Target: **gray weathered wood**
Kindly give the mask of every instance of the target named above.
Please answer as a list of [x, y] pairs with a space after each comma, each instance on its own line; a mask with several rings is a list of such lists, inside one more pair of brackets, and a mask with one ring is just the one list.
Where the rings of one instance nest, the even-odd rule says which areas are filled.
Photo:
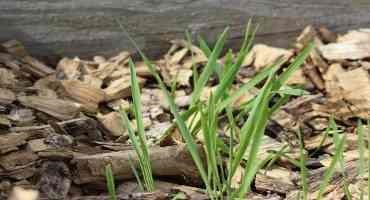
[[182, 38], [186, 29], [190, 30], [194, 34], [202, 34], [212, 42], [216, 35], [227, 25], [231, 26], [231, 44], [237, 43], [242, 37], [242, 31], [247, 20], [253, 16], [255, 20], [261, 24], [257, 39], [265, 43], [280, 46], [286, 46], [291, 43], [301, 30], [308, 24], [324, 24], [337, 31], [358, 27], [367, 27], [370, 23], [370, 1], [364, 0], [311, 0], [307, 1], [297, 0], [65, 0], [61, 1], [49, 0], [0, 0], [0, 41], [12, 39], [18, 39], [24, 42], [32, 54], [40, 56], [57, 54], [88, 56], [99, 54], [110, 55], [122, 49], [133, 49], [119, 28], [116, 20], [121, 22], [144, 50], [152, 55], [157, 55], [168, 45], [167, 41], [176, 38]]

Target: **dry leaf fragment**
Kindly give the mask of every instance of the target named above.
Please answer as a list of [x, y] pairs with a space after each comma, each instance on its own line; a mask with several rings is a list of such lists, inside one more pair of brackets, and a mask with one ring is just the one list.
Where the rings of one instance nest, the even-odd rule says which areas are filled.
[[33, 96], [21, 96], [17, 98], [20, 103], [25, 106], [28, 107], [44, 112], [60, 120], [67, 120], [76, 117], [80, 110], [81, 105], [77, 103], [70, 102], [70, 101], [52, 98], [47, 97]]

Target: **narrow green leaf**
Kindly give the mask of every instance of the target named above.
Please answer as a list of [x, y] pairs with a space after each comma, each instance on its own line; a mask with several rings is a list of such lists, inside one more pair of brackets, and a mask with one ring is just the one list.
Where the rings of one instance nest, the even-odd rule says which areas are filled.
[[196, 84], [192, 94], [191, 106], [195, 106], [193, 105], [198, 101], [201, 94], [202, 89], [204, 88], [207, 82], [214, 71], [214, 69], [217, 63], [217, 59], [218, 59], [223, 48], [226, 40], [228, 29], [229, 28], [226, 28], [217, 41], [214, 49], [208, 59], [208, 61], [201, 74]]
[[329, 182], [333, 175], [334, 174], [336, 165], [337, 165], [341, 155], [342, 155], [344, 149], [345, 139], [346, 138], [342, 137], [338, 145], [338, 149], [336, 149], [336, 151], [328, 168], [325, 172], [324, 175], [324, 177], [321, 183], [319, 188], [319, 192], [316, 199], [321, 200], [324, 193], [329, 183]]
[[107, 185], [107, 188], [110, 196], [110, 200], [117, 200], [117, 198], [115, 188], [114, 178], [113, 173], [111, 167], [111, 165], [110, 164], [105, 167], [105, 173]]

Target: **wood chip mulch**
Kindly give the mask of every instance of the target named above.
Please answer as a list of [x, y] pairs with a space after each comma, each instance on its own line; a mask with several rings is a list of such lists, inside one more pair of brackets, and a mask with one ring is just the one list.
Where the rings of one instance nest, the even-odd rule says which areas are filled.
[[[6, 199], [9, 195], [12, 200], [34, 199], [38, 196], [42, 199], [109, 199], [106, 189], [104, 168], [109, 163], [113, 166], [119, 199], [169, 199], [170, 194], [182, 193], [185, 199], [207, 199], [206, 195], [198, 188], [201, 182], [191, 158], [176, 129], [172, 129], [173, 119], [163, 95], [143, 62], [136, 61], [137, 71], [142, 89], [143, 118], [147, 136], [151, 145], [150, 150], [153, 172], [156, 177], [156, 192], [150, 193], [140, 192], [130, 166], [129, 158], [135, 159], [135, 154], [130, 145], [127, 131], [121, 124], [118, 108], [123, 107], [130, 112], [130, 74], [128, 66], [129, 52], [124, 51], [111, 58], [96, 56], [90, 61], [77, 58], [62, 58], [56, 66], [47, 65], [28, 54], [21, 42], [14, 40], [0, 44], [0, 199]], [[368, 177], [360, 177], [357, 172], [358, 150], [357, 119], [370, 119], [370, 29], [354, 30], [342, 35], [338, 35], [323, 27], [316, 28], [309, 25], [296, 40], [292, 49], [277, 48], [261, 44], [256, 44], [244, 62], [234, 87], [238, 88], [242, 83], [246, 82], [267, 65], [283, 55], [287, 65], [306, 43], [313, 39], [316, 45], [303, 67], [296, 72], [289, 80], [289, 84], [302, 85], [310, 94], [294, 98], [273, 115], [267, 128], [259, 155], [262, 159], [286, 146], [285, 153], [294, 159], [299, 159], [299, 140], [296, 133], [299, 128], [303, 131], [305, 151], [312, 153], [307, 162], [310, 194], [317, 194], [323, 174], [328, 167], [335, 151], [332, 137], [324, 135], [330, 116], [334, 117], [340, 129], [347, 139], [344, 156], [346, 177], [354, 199], [360, 199], [361, 189], [367, 200], [366, 184]], [[184, 109], [189, 105], [192, 88], [192, 67], [193, 61], [200, 70], [208, 59], [199, 48], [182, 40], [174, 40], [167, 54], [154, 62], [165, 82], [170, 88], [176, 82], [174, 94], [179, 107]], [[282, 156], [273, 165], [263, 169], [256, 175], [252, 191], [248, 199], [267, 199], [271, 200], [288, 199], [296, 199], [301, 186], [299, 179], [299, 170]], [[343, 174], [336, 171], [325, 192], [325, 199], [342, 199], [344, 195], [342, 184]], [[258, 88], [254, 88], [235, 102], [235, 107], [247, 101], [258, 93]], [[213, 88], [210, 82], [202, 94], [202, 99], [207, 99]], [[237, 175], [232, 182], [236, 187], [240, 182]], [[240, 168], [238, 173], [243, 174], [243, 168]], [[131, 117], [133, 126], [136, 121]]]

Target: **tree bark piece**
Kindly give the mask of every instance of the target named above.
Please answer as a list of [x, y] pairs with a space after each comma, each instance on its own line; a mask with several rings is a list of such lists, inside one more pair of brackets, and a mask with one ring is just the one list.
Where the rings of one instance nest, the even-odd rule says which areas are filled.
[[[116, 179], [130, 179], [134, 177], [130, 164], [129, 159], [131, 159], [134, 167], [138, 167], [138, 160], [134, 150], [125, 150], [127, 151], [122, 151], [92, 155], [75, 156], [74, 161], [76, 164], [75, 176], [74, 181], [78, 184], [97, 182], [105, 180], [105, 165], [111, 164]], [[189, 153], [184, 145], [177, 146], [157, 147], [150, 148], [149, 152], [150, 156], [152, 169], [155, 176], [184, 176], [194, 183], [198, 184], [200, 180], [195, 166]]]

